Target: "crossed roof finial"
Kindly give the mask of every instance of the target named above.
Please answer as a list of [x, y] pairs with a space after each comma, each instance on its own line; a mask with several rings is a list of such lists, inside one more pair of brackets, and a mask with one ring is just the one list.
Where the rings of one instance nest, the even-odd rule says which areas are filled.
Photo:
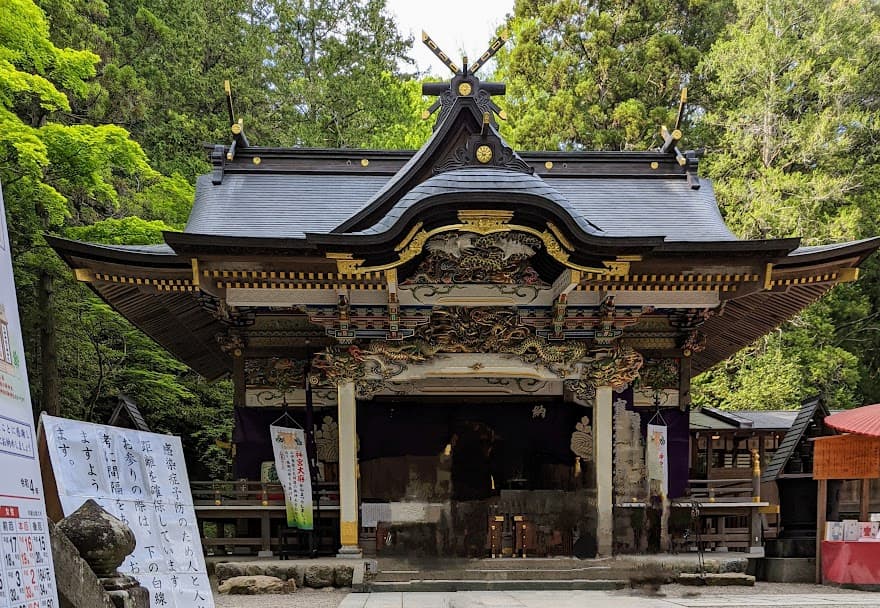
[[503, 95], [507, 89], [503, 83], [483, 82], [474, 74], [499, 51], [509, 37], [507, 32], [503, 32], [493, 40], [489, 47], [474, 64], [469, 66], [467, 56], [463, 57], [461, 68], [451, 59], [427, 33], [422, 31], [422, 42], [449, 68], [453, 75], [449, 82], [425, 83], [421, 86], [423, 94], [438, 96], [438, 99], [421, 115], [425, 120], [439, 108], [441, 109], [437, 122], [439, 123], [446, 115], [457, 97], [473, 97], [483, 113], [488, 113], [491, 123], [495, 126], [494, 115], [506, 120], [506, 113], [491, 100], [491, 95]]

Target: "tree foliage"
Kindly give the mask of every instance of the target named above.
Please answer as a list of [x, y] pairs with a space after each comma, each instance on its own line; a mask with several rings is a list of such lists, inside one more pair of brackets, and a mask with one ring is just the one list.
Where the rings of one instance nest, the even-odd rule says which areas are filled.
[[223, 80], [232, 80], [237, 111], [251, 140], [258, 144], [419, 147], [431, 128], [418, 121], [421, 99], [417, 83], [398, 71], [408, 41], [398, 35], [379, 0], [290, 2], [278, 0], [177, 1], [65, 0], [0, 0], [0, 178], [4, 186], [35, 408], [42, 409], [57, 401], [60, 414], [100, 422], [106, 420], [119, 392], [133, 396], [155, 430], [178, 433], [202, 474], [225, 475], [229, 456], [214, 441], [228, 441], [231, 430], [231, 394], [228, 382], [208, 385], [73, 280], [68, 269], [49, 249], [42, 235], [48, 232], [86, 241], [118, 245], [162, 243], [162, 231], [183, 229], [193, 200], [193, 179], [208, 168], [203, 143], [229, 141]]
[[[737, 16], [704, 58], [700, 67], [708, 84], [707, 112], [699, 125], [710, 144], [704, 168], [715, 183], [719, 202], [729, 225], [746, 239], [802, 236], [805, 245], [856, 239], [876, 234], [878, 206], [877, 158], [879, 130], [877, 60], [880, 55], [880, 24], [876, 4], [850, 1], [737, 0]], [[706, 374], [696, 385], [696, 402], [708, 402], [736, 407], [792, 404], [812, 393], [823, 392], [833, 407], [847, 407], [880, 398], [877, 388], [878, 279], [873, 263], [861, 285], [838, 287], [832, 295], [796, 317], [781, 333], [767, 338]]]
[[712, 27], [719, 22], [727, 3], [708, 0], [561, 0], [518, 0], [506, 25], [514, 45], [498, 53], [498, 76], [508, 83], [507, 105], [511, 116], [507, 134], [516, 147], [528, 149], [643, 149], [656, 144], [659, 124], [673, 125], [681, 87], [687, 86], [702, 54], [716, 34]]

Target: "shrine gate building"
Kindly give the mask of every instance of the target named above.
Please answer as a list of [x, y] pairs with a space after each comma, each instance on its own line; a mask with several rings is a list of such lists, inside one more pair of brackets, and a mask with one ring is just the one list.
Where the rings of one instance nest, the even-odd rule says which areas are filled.
[[318, 467], [330, 504], [338, 492], [339, 552], [416, 551], [453, 556], [502, 552], [491, 525], [514, 515], [533, 526], [527, 541], [537, 554], [597, 554], [645, 549], [642, 513], [656, 489], [646, 484], [645, 425], [652, 421], [667, 427], [668, 499], [689, 499], [689, 380], [777, 327], [837, 284], [857, 279], [859, 266], [878, 246], [878, 239], [801, 248], [799, 239], [740, 240], [726, 228], [709, 182], [698, 175], [698, 155], [677, 150], [678, 132], [668, 133], [660, 150], [644, 152], [517, 152], [500, 137], [496, 122], [503, 85], [483, 82], [465, 68], [448, 83], [425, 85], [439, 100], [433, 134], [417, 152], [337, 149], [268, 148], [249, 145], [240, 124], [233, 125], [234, 143], [212, 148], [213, 172], [199, 177], [192, 211], [185, 231], [164, 233], [165, 243], [153, 246], [109, 246], [50, 237], [53, 248], [100, 297], [183, 362], [210, 380], [230, 376], [234, 383], [236, 476], [259, 480], [262, 462], [272, 460], [267, 426], [282, 407], [302, 411], [308, 379], [316, 414]]

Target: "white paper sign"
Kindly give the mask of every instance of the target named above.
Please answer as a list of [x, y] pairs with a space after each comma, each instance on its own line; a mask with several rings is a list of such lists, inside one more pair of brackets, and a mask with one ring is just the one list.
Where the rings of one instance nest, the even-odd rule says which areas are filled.
[[58, 608], [58, 603], [42, 483], [37, 454], [36, 441], [11, 260], [10, 245], [6, 228], [2, 194], [0, 189], [0, 560], [0, 608]]
[[91, 497], [107, 511], [129, 525], [136, 538], [136, 550], [124, 560], [119, 570], [136, 578], [149, 591], [152, 608], [213, 608], [214, 604], [206, 570], [181, 443], [178, 437], [94, 424], [43, 415], [42, 420], [64, 515], [70, 515]]
[[311, 481], [306, 448], [305, 434], [303, 430], [276, 426], [272, 425], [269, 430], [274, 452], [277, 475], [284, 490], [286, 506], [288, 526], [306, 530], [313, 530], [313, 510]]
[[668, 446], [667, 427], [659, 425], [647, 424], [647, 433], [646, 460], [649, 481], [655, 481], [659, 482], [663, 497], [668, 496], [668, 465], [667, 450]]

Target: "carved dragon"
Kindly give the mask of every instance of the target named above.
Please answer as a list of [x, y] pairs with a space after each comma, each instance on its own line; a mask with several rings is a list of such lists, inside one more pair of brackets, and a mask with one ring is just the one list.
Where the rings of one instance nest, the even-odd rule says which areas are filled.
[[530, 363], [543, 363], [554, 373], [564, 378], [574, 364], [588, 356], [589, 352], [588, 345], [582, 341], [568, 341], [557, 344], [551, 343], [542, 337], [531, 336], [506, 352], [519, 356], [524, 361]]
[[622, 388], [637, 378], [644, 361], [642, 355], [628, 346], [620, 346], [612, 351], [610, 356], [602, 357], [585, 363], [581, 371], [580, 379], [567, 381], [566, 386], [575, 393], [577, 397], [583, 400], [592, 399], [596, 394], [596, 388], [600, 386], [609, 386], [613, 388]]

